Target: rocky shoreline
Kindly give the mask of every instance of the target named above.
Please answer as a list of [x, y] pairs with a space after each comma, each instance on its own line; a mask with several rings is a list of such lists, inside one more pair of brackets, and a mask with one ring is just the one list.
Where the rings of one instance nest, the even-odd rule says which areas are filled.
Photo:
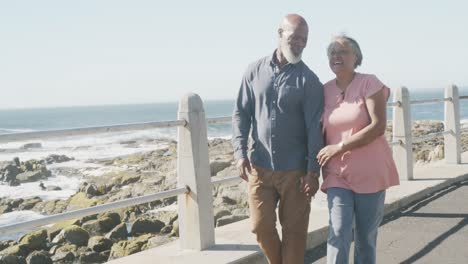
[[[131, 254], [163, 244], [173, 240], [178, 236], [178, 225], [176, 207], [176, 198], [172, 197], [107, 213], [57, 223], [52, 226], [26, 234], [17, 241], [0, 241], [0, 263], [100, 263]], [[30, 210], [47, 215], [78, 209], [172, 189], [176, 187], [177, 142], [171, 140], [163, 140], [166, 147], [152, 151], [102, 160], [90, 160], [89, 163], [116, 168], [102, 175], [96, 176], [84, 176], [84, 181], [77, 192], [66, 200], [59, 199], [44, 201], [38, 197], [23, 199], [0, 199], [0, 214], [24, 210]], [[215, 219], [216, 226], [222, 226], [248, 217], [246, 183], [226, 184], [213, 188]], [[0, 181], [12, 186], [33, 181], [38, 183], [51, 175], [51, 171], [46, 167], [50, 164], [69, 161], [74, 158], [55, 155], [41, 160], [33, 160], [22, 162], [18, 159], [13, 161], [0, 163]], [[218, 178], [230, 177], [237, 174], [230, 140], [224, 139], [209, 140], [210, 167], [212, 176]], [[413, 144], [413, 155], [415, 163], [422, 164], [443, 158], [443, 138], [440, 137]], [[413, 137], [443, 131], [443, 123], [436, 121], [415, 121], [413, 125]], [[462, 133], [462, 151], [466, 151], [468, 146], [468, 133]], [[42, 186], [52, 192], [61, 186]], [[387, 128], [387, 138], [391, 138], [391, 124]], [[69, 170], [70, 176], [80, 173], [75, 170]], [[137, 140], [130, 144], [138, 144]]]

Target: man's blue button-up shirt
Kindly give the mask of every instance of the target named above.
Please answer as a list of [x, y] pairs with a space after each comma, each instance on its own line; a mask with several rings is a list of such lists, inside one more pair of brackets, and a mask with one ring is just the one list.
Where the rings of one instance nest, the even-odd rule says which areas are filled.
[[[302, 61], [296, 64], [287, 64], [280, 69], [273, 59], [276, 55], [276, 51], [272, 56], [265, 57], [251, 64], [244, 75], [234, 108], [233, 117], [233, 139], [234, 155], [236, 159], [247, 158], [250, 151], [250, 162], [266, 169], [278, 171], [300, 169], [306, 171], [319, 172], [320, 167], [315, 157], [323, 145], [323, 139], [320, 121], [324, 105], [323, 92], [323, 86], [317, 77]], [[248, 142], [249, 134], [252, 140], [250, 150]]]

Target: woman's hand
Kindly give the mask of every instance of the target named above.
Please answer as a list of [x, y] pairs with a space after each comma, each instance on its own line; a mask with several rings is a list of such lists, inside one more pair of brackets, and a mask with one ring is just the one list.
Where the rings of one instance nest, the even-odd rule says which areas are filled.
[[329, 159], [338, 154], [341, 152], [342, 152], [342, 144], [336, 144], [332, 145], [329, 145], [321, 149], [316, 157], [320, 166], [324, 166], [328, 161]]

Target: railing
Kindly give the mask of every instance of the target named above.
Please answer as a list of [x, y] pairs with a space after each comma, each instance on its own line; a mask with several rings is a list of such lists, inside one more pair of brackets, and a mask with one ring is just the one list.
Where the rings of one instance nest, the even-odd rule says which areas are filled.
[[[202, 101], [197, 94], [189, 94], [181, 99], [178, 112], [178, 120], [174, 121], [133, 124], [48, 131], [9, 134], [0, 136], [0, 142], [7, 142], [34, 139], [82, 135], [158, 128], [165, 127], [178, 127], [177, 164], [178, 188], [154, 194], [137, 197], [111, 203], [45, 217], [40, 219], [0, 227], [0, 236], [6, 234], [22, 231], [69, 219], [77, 218], [149, 202], [168, 197], [178, 196], [178, 207], [181, 249], [188, 249], [203, 250], [215, 244], [214, 230], [213, 201], [211, 187], [216, 185], [241, 181], [237, 176], [211, 181], [209, 162], [206, 124], [231, 122], [231, 117], [224, 117], [205, 119], [205, 115]], [[413, 180], [412, 143], [439, 136], [444, 136], [445, 152], [445, 159], [447, 163], [459, 164], [461, 155], [460, 142], [460, 122], [459, 99], [468, 99], [468, 96], [458, 96], [458, 87], [450, 86], [445, 89], [445, 98], [425, 100], [411, 101], [408, 90], [404, 87], [397, 89], [394, 95], [394, 101], [386, 105], [393, 108], [393, 140], [389, 143], [393, 149], [393, 155], [401, 180]], [[445, 131], [412, 138], [411, 133], [411, 127], [410, 104], [423, 104], [445, 102]]]

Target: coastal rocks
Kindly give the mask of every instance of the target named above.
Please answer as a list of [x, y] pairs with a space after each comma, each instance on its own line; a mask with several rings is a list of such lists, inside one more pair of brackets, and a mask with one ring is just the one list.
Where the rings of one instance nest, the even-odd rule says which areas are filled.
[[105, 217], [99, 217], [101, 218], [95, 220], [91, 220], [82, 224], [82, 228], [87, 231], [91, 235], [103, 235], [108, 232], [110, 231], [120, 223], [120, 217], [117, 221], [107, 216], [103, 216]]
[[70, 161], [75, 159], [73, 158], [71, 158], [65, 155], [63, 155], [51, 154], [44, 159], [46, 163], [47, 164], [60, 163]]
[[21, 183], [28, 182], [33, 182], [41, 179], [45, 179], [51, 176], [51, 172], [47, 169], [43, 161], [33, 160], [29, 160], [25, 162], [20, 162], [19, 158], [14, 158], [12, 162], [2, 163], [0, 166], [0, 181], [7, 182], [11, 186], [16, 186]]
[[114, 241], [123, 240], [127, 239], [128, 235], [128, 233], [127, 228], [125, 223], [121, 223], [115, 227], [109, 232], [104, 236]]
[[26, 262], [29, 264], [51, 264], [53, 263], [52, 260], [49, 255], [48, 252], [44, 251], [35, 251], [28, 255], [27, 259], [26, 257]]
[[91, 237], [88, 242], [88, 248], [89, 248], [96, 252], [102, 252], [108, 250], [110, 250], [113, 244], [112, 240], [109, 239], [102, 236], [93, 236], [95, 237]]
[[137, 236], [142, 234], [151, 233], [159, 233], [161, 230], [165, 225], [164, 223], [158, 220], [153, 220], [142, 218], [138, 218], [133, 224], [131, 228], [131, 235], [133, 236]]
[[88, 232], [79, 226], [73, 225], [65, 228], [54, 238], [52, 242], [58, 244], [63, 243], [67, 243], [72, 244], [78, 246], [86, 246], [88, 243], [89, 237], [90, 237]]
[[215, 160], [210, 162], [210, 168], [211, 176], [216, 176], [217, 173], [221, 171], [230, 166], [231, 166], [231, 160]]
[[130, 255], [141, 251], [143, 247], [147, 244], [149, 239], [150, 239], [154, 236], [150, 234], [146, 234], [148, 235], [143, 235], [132, 240], [128, 241], [121, 241], [117, 243], [116, 243], [112, 246], [109, 258], [109, 260], [111, 260], [122, 257]]
[[10, 254], [6, 254], [8, 255], [0, 255], [0, 264], [26, 264], [26, 261], [24, 257], [14, 255]]
[[20, 239], [19, 244], [24, 246], [29, 252], [31, 252], [35, 250], [42, 250], [47, 248], [48, 237], [47, 232], [45, 229], [41, 229], [43, 230], [36, 231], [28, 234], [24, 236]]
[[23, 145], [19, 148], [25, 150], [29, 149], [33, 149], [42, 148], [42, 144], [40, 143], [28, 143]]

